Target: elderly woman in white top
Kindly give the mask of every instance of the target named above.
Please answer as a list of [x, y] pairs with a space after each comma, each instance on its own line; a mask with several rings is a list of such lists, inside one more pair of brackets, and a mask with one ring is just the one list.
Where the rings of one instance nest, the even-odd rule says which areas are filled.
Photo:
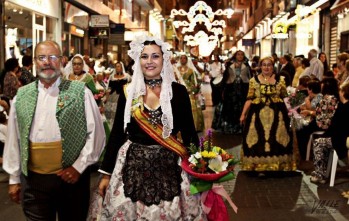
[[96, 89], [94, 81], [93, 76], [89, 74], [89, 68], [87, 64], [85, 62], [82, 55], [78, 54], [77, 54], [69, 61], [64, 69], [64, 74], [66, 75], [63, 77], [69, 80], [72, 80], [84, 82], [89, 89], [90, 89], [93, 94], [97, 94], [100, 92]]

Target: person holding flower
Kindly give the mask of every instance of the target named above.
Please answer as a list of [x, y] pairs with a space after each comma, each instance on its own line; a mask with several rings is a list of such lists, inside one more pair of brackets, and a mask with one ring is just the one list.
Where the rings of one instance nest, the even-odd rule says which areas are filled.
[[[99, 197], [97, 194], [91, 205], [88, 220], [94, 220], [98, 217], [102, 220], [112, 220], [116, 219], [135, 220], [206, 220], [206, 216], [201, 207], [199, 194], [190, 196], [188, 174], [179, 167], [180, 160], [189, 156], [187, 149], [191, 143], [198, 145], [199, 141], [194, 124], [189, 96], [187, 90], [183, 85], [176, 83], [171, 62], [171, 55], [168, 44], [154, 37], [146, 36], [141, 36], [130, 43], [129, 55], [135, 62], [133, 68], [134, 72], [131, 83], [124, 87], [119, 96], [116, 113], [115, 120], [107, 146], [105, 156], [99, 171], [103, 174], [98, 187]], [[105, 199], [100, 207], [101, 197]]]
[[242, 170], [269, 171], [274, 171], [281, 170], [285, 171], [296, 170], [293, 156], [292, 137], [289, 126], [290, 121], [287, 109], [283, 100], [287, 95], [285, 80], [282, 76], [274, 74], [274, 59], [271, 57], [266, 57], [260, 60], [261, 74], [250, 79], [247, 100], [244, 105], [240, 119], [240, 123], [244, 125], [243, 134], [243, 155], [241, 159], [242, 163]]

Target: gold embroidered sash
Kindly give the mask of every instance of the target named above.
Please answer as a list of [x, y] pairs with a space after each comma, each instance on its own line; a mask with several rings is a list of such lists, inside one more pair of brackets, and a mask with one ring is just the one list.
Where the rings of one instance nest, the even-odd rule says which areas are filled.
[[163, 127], [159, 124], [156, 125], [155, 129], [152, 124], [148, 121], [149, 115], [142, 110], [140, 106], [134, 110], [133, 115], [136, 121], [142, 129], [161, 145], [176, 153], [181, 157], [183, 158], [187, 156], [188, 154], [185, 146], [181, 143], [173, 136], [172, 135], [169, 137], [165, 139], [162, 136]]

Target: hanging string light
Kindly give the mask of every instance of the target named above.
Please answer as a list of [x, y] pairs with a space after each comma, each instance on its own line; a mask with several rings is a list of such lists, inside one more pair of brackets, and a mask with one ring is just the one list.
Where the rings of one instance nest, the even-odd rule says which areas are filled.
[[[234, 11], [231, 7], [223, 10], [219, 8], [217, 11], [213, 12], [211, 7], [207, 5], [204, 1], [197, 1], [194, 5], [190, 7], [188, 12], [182, 9], [178, 10], [172, 8], [170, 18], [174, 19], [176, 15], [177, 16], [186, 16], [187, 21], [179, 20], [174, 20], [172, 24], [176, 30], [181, 28], [181, 32], [184, 36], [184, 41], [186, 41], [188, 46], [199, 46], [199, 51], [200, 55], [204, 56], [208, 56], [212, 52], [219, 42], [219, 38], [218, 36], [223, 34], [223, 30], [226, 26], [225, 20], [215, 20], [215, 16], [225, 16], [230, 19]], [[201, 30], [194, 35], [189, 33], [193, 33], [198, 23], [204, 25], [207, 30], [207, 33]]]

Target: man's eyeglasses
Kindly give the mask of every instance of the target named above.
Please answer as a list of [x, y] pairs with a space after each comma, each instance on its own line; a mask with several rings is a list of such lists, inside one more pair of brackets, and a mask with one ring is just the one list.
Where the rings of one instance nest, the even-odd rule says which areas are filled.
[[40, 55], [34, 58], [42, 62], [52, 61], [55, 62], [59, 60], [62, 56], [52, 55], [46, 55], [48, 56], [44, 55]]

